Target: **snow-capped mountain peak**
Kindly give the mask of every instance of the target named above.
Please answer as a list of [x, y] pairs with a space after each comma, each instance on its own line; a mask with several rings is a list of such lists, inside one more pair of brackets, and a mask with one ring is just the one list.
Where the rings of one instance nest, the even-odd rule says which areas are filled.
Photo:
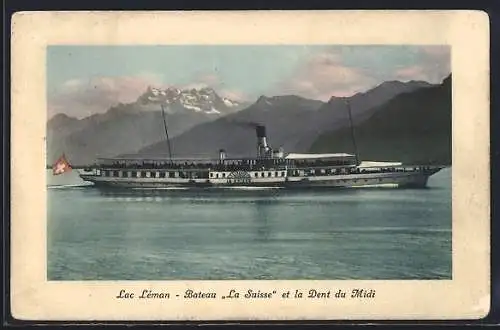
[[180, 89], [172, 86], [165, 89], [161, 89], [150, 87], [147, 90], [144, 94], [140, 96], [138, 101], [143, 104], [157, 104], [162, 103], [168, 105], [170, 109], [174, 108], [174, 111], [183, 111], [181, 110], [191, 111], [208, 114], [225, 114], [239, 110], [243, 108], [244, 104], [225, 97], [220, 97], [215, 90], [209, 87], [205, 87], [198, 89], [194, 88], [188, 89]]

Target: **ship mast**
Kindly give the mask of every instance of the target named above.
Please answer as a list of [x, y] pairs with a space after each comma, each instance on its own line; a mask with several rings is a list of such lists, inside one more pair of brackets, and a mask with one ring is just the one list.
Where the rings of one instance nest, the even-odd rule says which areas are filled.
[[347, 99], [343, 100], [345, 101], [347, 108], [349, 116], [350, 126], [351, 134], [354, 150], [355, 155], [356, 165], [359, 165], [359, 159], [357, 147], [355, 137], [354, 127], [352, 117], [351, 109], [349, 101]]
[[170, 160], [171, 163], [172, 161], [172, 154], [170, 141], [168, 133], [168, 129], [166, 119], [164, 108], [162, 103], [161, 105], [162, 112], [162, 116], [164, 125], [165, 132], [167, 140], [169, 156]]

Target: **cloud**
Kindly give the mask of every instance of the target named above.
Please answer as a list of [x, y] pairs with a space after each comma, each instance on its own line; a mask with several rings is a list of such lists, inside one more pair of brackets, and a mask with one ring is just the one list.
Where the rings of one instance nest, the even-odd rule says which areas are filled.
[[234, 90], [228, 89], [223, 89], [216, 92], [222, 97], [224, 97], [234, 101], [243, 102], [249, 101], [249, 96], [245, 93], [239, 90], [233, 89]]
[[449, 46], [426, 46], [422, 47], [417, 51], [415, 64], [399, 68], [394, 73], [396, 79], [404, 81], [413, 80], [423, 80], [432, 83], [440, 83], [445, 77], [451, 73], [451, 50]]
[[139, 75], [137, 76], [105, 77], [95, 77], [88, 79], [74, 79], [68, 80], [58, 87], [56, 91], [48, 95], [48, 106], [49, 116], [60, 112], [80, 118], [96, 113], [102, 113], [107, 111], [110, 107], [120, 103], [128, 103], [133, 102], [146, 90], [148, 86], [162, 86], [161, 82], [156, 75]]
[[[408, 81], [413, 80], [423, 80], [432, 83], [439, 83], [451, 72], [450, 63], [450, 48], [446, 46], [417, 46], [404, 50], [406, 57], [382, 58], [369, 64], [357, 53], [359, 59], [357, 63], [348, 57], [353, 53], [339, 51], [339, 48], [332, 48], [310, 55], [305, 62], [298, 66], [293, 73], [276, 86], [271, 92], [276, 94], [295, 94], [308, 98], [326, 101], [332, 96], [350, 96], [358, 92], [363, 92], [385, 81], [392, 80]], [[378, 53], [372, 50], [371, 54], [365, 56], [374, 56]], [[366, 51], [360, 46], [356, 51], [361, 52]], [[383, 56], [383, 52], [378, 52], [379, 56]], [[398, 51], [393, 49], [394, 54]]]
[[198, 89], [205, 88], [209, 87], [213, 89], [217, 92], [219, 96], [228, 98], [235, 101], [244, 101], [248, 100], [248, 95], [242, 91], [234, 88], [228, 88], [223, 80], [217, 74], [211, 73], [199, 73], [191, 78], [192, 83], [181, 85], [174, 86], [181, 89]]
[[344, 65], [340, 56], [334, 53], [322, 52], [310, 56], [306, 63], [298, 68], [293, 75], [277, 86], [276, 89], [280, 94], [297, 94], [305, 97], [314, 99], [327, 100], [332, 96], [348, 96], [360, 91], [364, 90], [375, 82], [373, 78], [366, 74], [363, 69]]
[[430, 56], [443, 59], [449, 58], [451, 49], [450, 46], [444, 45], [431, 45], [427, 46], [422, 46], [421, 48], [424, 53]]
[[199, 73], [192, 77], [191, 82], [187, 84], [180, 85], [176, 85], [177, 88], [184, 89], [198, 89], [203, 88], [210, 87], [215, 89], [220, 86], [222, 82], [221, 83], [220, 77], [212, 73]]

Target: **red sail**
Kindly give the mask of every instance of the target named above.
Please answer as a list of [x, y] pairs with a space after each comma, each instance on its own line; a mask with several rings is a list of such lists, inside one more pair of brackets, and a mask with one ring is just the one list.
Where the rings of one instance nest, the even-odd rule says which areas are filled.
[[54, 164], [53, 167], [53, 175], [59, 175], [72, 170], [72, 168], [70, 164], [65, 157], [64, 153]]

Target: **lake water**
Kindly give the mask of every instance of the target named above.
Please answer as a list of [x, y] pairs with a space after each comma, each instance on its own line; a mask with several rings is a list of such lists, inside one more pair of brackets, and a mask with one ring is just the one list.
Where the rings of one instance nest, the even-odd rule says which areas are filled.
[[81, 186], [82, 182], [75, 171], [55, 177], [48, 171], [48, 280], [79, 280], [268, 279], [450, 279], [452, 266], [451, 243], [451, 169], [445, 169], [430, 178], [428, 189], [395, 189], [371, 188], [292, 192], [280, 190], [207, 192], [173, 191], [144, 191], [136, 190], [105, 192], [89, 186]]

